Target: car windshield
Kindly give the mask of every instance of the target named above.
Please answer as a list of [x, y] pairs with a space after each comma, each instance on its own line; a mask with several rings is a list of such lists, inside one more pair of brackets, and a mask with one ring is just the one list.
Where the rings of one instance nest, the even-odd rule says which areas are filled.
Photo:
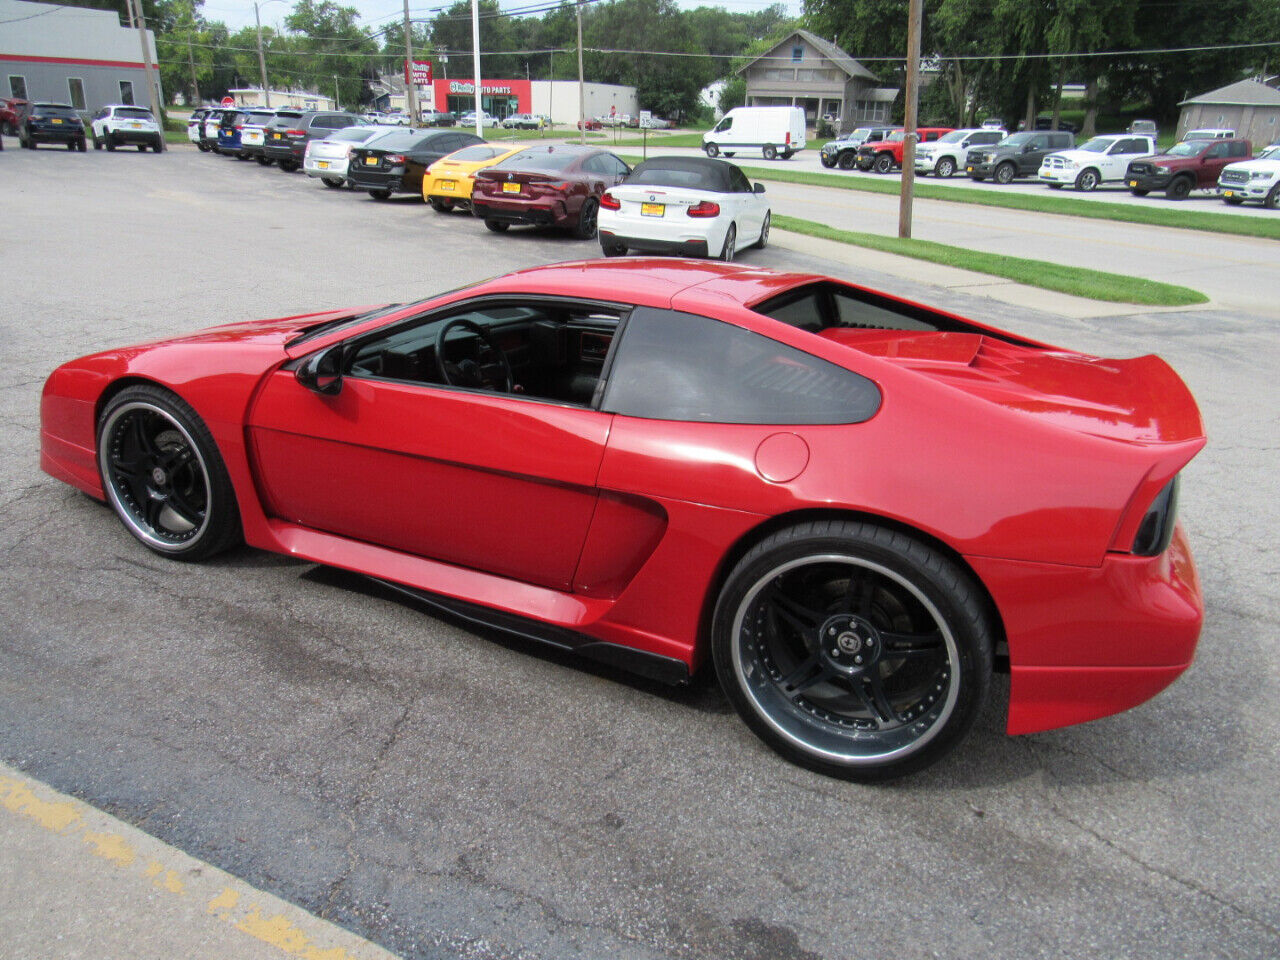
[[1280, 160], [1280, 144], [1276, 144], [1266, 148], [1258, 155], [1256, 159], [1263, 159]]
[[379, 132], [376, 128], [368, 126], [353, 126], [338, 130], [328, 135], [325, 139], [330, 141], [363, 143]]
[[538, 170], [564, 170], [578, 160], [581, 154], [576, 152], [558, 151], [551, 151], [544, 153], [528, 150], [502, 161], [494, 166], [505, 169]]
[[891, 142], [902, 142], [905, 138], [905, 131], [898, 130], [888, 135], [887, 140]]
[[954, 130], [940, 137], [937, 142], [942, 143], [953, 143], [962, 141], [973, 131], [959, 130]]
[[126, 107], [127, 108], [116, 108], [113, 114], [117, 117], [129, 119], [138, 119], [149, 120], [153, 119], [152, 115], [147, 109]]
[[1036, 134], [1025, 132], [1022, 133], [1016, 133], [1008, 137], [1002, 141], [1001, 146], [1007, 146], [1016, 147], [1028, 143]]
[[1097, 137], [1088, 141], [1076, 149], [1087, 152], [1104, 153], [1117, 141], [1113, 138], [1101, 137]]
[[860, 127], [853, 130], [848, 136], [849, 139], [865, 139], [871, 132], [871, 128], [866, 128]]
[[1190, 140], [1181, 142], [1171, 147], [1167, 152], [1167, 156], [1180, 157], [1198, 156], [1208, 145], [1207, 141], [1201, 140]]

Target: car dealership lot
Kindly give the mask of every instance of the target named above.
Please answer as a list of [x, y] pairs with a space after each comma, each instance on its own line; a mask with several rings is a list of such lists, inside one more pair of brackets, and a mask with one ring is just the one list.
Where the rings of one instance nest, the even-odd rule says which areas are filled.
[[[918, 777], [878, 790], [836, 782], [786, 765], [747, 733], [709, 680], [675, 692], [439, 619], [352, 575], [243, 549], [198, 567], [167, 563], [143, 551], [104, 508], [37, 471], [38, 396], [43, 379], [58, 362], [95, 349], [239, 319], [413, 298], [521, 266], [598, 254], [597, 244], [520, 230], [496, 237], [467, 215], [441, 216], [410, 200], [384, 203], [274, 170], [179, 150], [160, 155], [4, 152], [7, 227], [0, 244], [8, 284], [0, 507], [6, 630], [0, 640], [0, 758], [216, 865], [409, 956], [539, 957], [1168, 956], [1271, 956], [1280, 933], [1275, 830], [1280, 782], [1275, 562], [1267, 534], [1279, 525], [1273, 373], [1280, 359], [1271, 324], [1250, 316], [1203, 310], [1070, 321], [859, 271], [854, 247], [847, 263], [813, 262], [777, 234], [769, 250], [744, 254], [743, 263], [836, 272], [1067, 346], [1122, 357], [1157, 350], [1184, 376], [1203, 407], [1211, 444], [1187, 469], [1182, 511], [1205, 583], [1207, 623], [1197, 664], [1166, 693], [1134, 711], [1088, 725], [1014, 740], [1002, 735], [999, 695], [959, 753]], [[28, 916], [0, 906], [0, 930]]]

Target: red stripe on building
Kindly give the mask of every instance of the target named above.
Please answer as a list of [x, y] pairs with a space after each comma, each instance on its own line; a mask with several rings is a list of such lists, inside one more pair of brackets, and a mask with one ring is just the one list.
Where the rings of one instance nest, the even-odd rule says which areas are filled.
[[14, 62], [47, 63], [137, 69], [141, 70], [145, 69], [144, 63], [139, 62], [53, 57], [29, 56], [20, 55], [0, 54], [0, 61]]

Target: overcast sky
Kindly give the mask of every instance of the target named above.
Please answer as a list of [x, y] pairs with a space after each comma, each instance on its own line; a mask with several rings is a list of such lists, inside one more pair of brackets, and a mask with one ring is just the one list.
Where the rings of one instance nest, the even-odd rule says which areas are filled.
[[[254, 23], [254, 9], [251, 0], [206, 0], [202, 9], [206, 19], [224, 22], [232, 32]], [[392, 0], [337, 0], [341, 5], [354, 7], [360, 11], [362, 26], [380, 28], [391, 20], [403, 18], [403, 0], [399, 4]], [[732, 12], [749, 12], [766, 8], [772, 4], [770, 0], [676, 0], [679, 7], [687, 9], [703, 6], [720, 6]], [[293, 0], [271, 0], [266, 5], [260, 4], [263, 25], [277, 26], [293, 7]], [[415, 18], [429, 19], [439, 10], [452, 4], [440, 0], [410, 0], [410, 15]], [[531, 0], [502, 0], [503, 8], [533, 6]], [[784, 0], [784, 6], [794, 15], [799, 15], [802, 0]]]

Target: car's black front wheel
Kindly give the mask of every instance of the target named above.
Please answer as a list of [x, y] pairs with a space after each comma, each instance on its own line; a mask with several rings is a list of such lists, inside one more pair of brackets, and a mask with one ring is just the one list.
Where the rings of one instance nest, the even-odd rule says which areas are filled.
[[843, 170], [853, 170], [857, 165], [857, 157], [855, 153], [847, 151], [839, 155], [837, 162], [839, 168]]
[[1090, 168], [1081, 172], [1076, 179], [1074, 186], [1077, 191], [1088, 192], [1095, 190], [1099, 183], [1099, 176], [1097, 171]]
[[1276, 210], [1280, 209], [1280, 183], [1272, 187], [1262, 205], [1267, 209]]
[[768, 243], [771, 224], [771, 212], [767, 211], [763, 221], [760, 234], [756, 242], [753, 246], [757, 249], [764, 249]]
[[371, 189], [366, 192], [373, 198], [382, 201], [388, 200], [391, 196], [391, 192], [389, 189], [381, 188], [379, 189]]
[[1001, 185], [1007, 185], [1011, 183], [1015, 177], [1016, 171], [1014, 164], [1010, 163], [1003, 163], [996, 167], [993, 178], [995, 182]]
[[708, 158], [713, 158], [717, 157], [719, 153], [719, 149], [717, 145], [713, 143], [708, 143], [704, 145], [704, 150]]
[[123, 389], [106, 404], [98, 424], [97, 453], [103, 488], [109, 502], [129, 532], [154, 552], [178, 559], [200, 559], [230, 547], [240, 540], [241, 528], [234, 492], [225, 466], [210, 432], [195, 411], [177, 395], [156, 386], [140, 385]]
[[712, 652], [717, 674], [728, 697], [749, 727], [774, 750], [796, 763], [846, 780], [875, 781], [905, 775], [938, 760], [960, 740], [975, 718], [988, 690], [995, 630], [987, 601], [968, 573], [940, 551], [903, 533], [863, 522], [820, 521], [784, 528], [761, 541], [737, 563], [718, 598], [712, 626]]
[[940, 178], [950, 178], [955, 172], [955, 162], [949, 157], [943, 157], [937, 163], [935, 167], [935, 174]]
[[878, 156], [874, 162], [873, 167], [876, 173], [881, 174], [888, 174], [893, 170], [894, 164], [893, 158], [888, 153], [883, 153]]
[[1188, 177], [1177, 177], [1171, 182], [1166, 190], [1166, 198], [1173, 200], [1184, 200], [1190, 193], [1194, 182]]
[[572, 232], [577, 239], [588, 240], [593, 238], [597, 235], [598, 201], [594, 198], [589, 198], [584, 201], [579, 213], [578, 223]]

